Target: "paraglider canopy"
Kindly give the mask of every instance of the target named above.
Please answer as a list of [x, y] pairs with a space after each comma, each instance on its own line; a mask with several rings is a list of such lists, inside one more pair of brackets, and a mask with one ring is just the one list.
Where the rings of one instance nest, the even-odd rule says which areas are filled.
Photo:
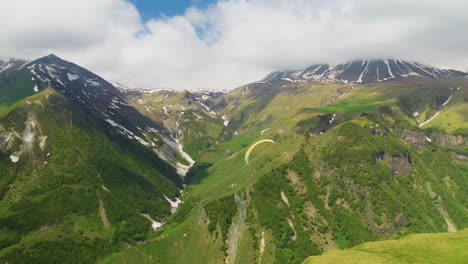
[[249, 165], [249, 157], [253, 149], [260, 144], [265, 143], [276, 143], [273, 140], [269, 139], [262, 139], [264, 140], [260, 140], [251, 145], [247, 150], [244, 158], [247, 165]]

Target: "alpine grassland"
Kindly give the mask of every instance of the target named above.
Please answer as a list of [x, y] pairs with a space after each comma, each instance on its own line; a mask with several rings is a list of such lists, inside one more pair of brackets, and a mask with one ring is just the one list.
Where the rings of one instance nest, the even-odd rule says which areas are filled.
[[450, 263], [454, 264], [459, 263], [465, 263], [468, 258], [466, 248], [468, 245], [467, 228], [454, 233], [418, 234], [407, 235], [396, 240], [390, 240], [364, 243], [346, 250], [332, 250], [325, 253], [321, 256], [309, 257], [302, 263], [309, 264], [344, 263], [348, 264], [359, 263], [403, 263]]
[[[449, 89], [461, 85], [452, 82], [435, 84], [399, 83], [356, 85], [346, 85], [322, 83], [284, 85], [283, 81], [276, 85], [253, 84], [239, 88], [213, 101], [209, 109], [227, 117], [230, 121], [220, 134], [218, 141], [199, 151], [197, 163], [188, 174], [189, 183], [183, 192], [184, 201], [178, 211], [161, 229], [157, 240], [129, 249], [105, 259], [102, 263], [122, 263], [137, 259], [150, 263], [157, 260], [163, 263], [219, 263], [301, 263], [310, 255], [319, 255], [330, 250], [353, 248], [368, 241], [396, 239], [414, 233], [434, 233], [466, 227], [468, 220], [465, 208], [467, 194], [466, 177], [468, 168], [464, 159], [466, 145], [464, 136], [456, 133], [443, 123], [438, 130], [431, 126], [440, 120], [438, 116], [425, 126], [417, 127], [428, 118], [413, 115], [416, 111], [430, 115], [438, 111], [450, 113], [456, 109], [466, 107], [466, 90]], [[252, 153], [249, 166], [244, 161], [245, 150], [256, 141], [267, 138], [274, 140], [274, 144], [259, 145]], [[246, 215], [241, 224], [242, 206], [246, 206]], [[242, 204], [234, 199], [234, 194], [242, 198]], [[467, 122], [457, 122], [457, 126], [464, 127]], [[173, 246], [182, 249], [174, 255]], [[240, 236], [234, 230], [243, 229]], [[178, 128], [184, 132], [186, 124]], [[452, 96], [448, 104], [442, 105]], [[417, 98], [414, 102], [406, 98]]]

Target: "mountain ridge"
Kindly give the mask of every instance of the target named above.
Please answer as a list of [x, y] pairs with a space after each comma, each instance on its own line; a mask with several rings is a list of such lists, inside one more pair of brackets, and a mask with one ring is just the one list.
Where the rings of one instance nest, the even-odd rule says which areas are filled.
[[[452, 69], [446, 69], [421, 63], [416, 61], [389, 58], [383, 59], [376, 58], [372, 59], [358, 59], [338, 64], [320, 63], [298, 70], [279, 70], [268, 73], [263, 79], [245, 84], [267, 83], [274, 81], [281, 81], [288, 83], [327, 82], [349, 84], [353, 85], [379, 82], [400, 81], [419, 79], [434, 80], [443, 79], [468, 78], [468, 73], [464, 71]], [[51, 60], [60, 58], [54, 54], [49, 55], [35, 59], [23, 60], [14, 58], [4, 61], [0, 60], [0, 73], [26, 66], [37, 60], [46, 59]], [[180, 90], [168, 87], [158, 88], [143, 88], [129, 87], [117, 81], [111, 82], [111, 84], [120, 91], [131, 90], [151, 91], [170, 90], [178, 91]], [[187, 91], [194, 93], [207, 92], [227, 93], [239, 87], [235, 87], [231, 89], [199, 89], [197, 90], [185, 89], [179, 91]]]
[[116, 88], [110, 83], [97, 75], [73, 63], [64, 60], [51, 53], [50, 55], [25, 63], [24, 66], [32, 73], [36, 83], [37, 90], [39, 91], [47, 87], [52, 87], [75, 103], [91, 111], [95, 117], [103, 120], [109, 125], [110, 131], [114, 131], [135, 141], [144, 146], [152, 149], [159, 157], [173, 166], [177, 171], [179, 175], [183, 178], [194, 161], [184, 152], [178, 140], [171, 135], [161, 124], [155, 123], [139, 112], [132, 106], [126, 102], [125, 95]]
[[364, 60], [356, 60], [341, 64], [334, 65], [330, 64], [316, 64], [301, 70], [293, 71], [275, 71], [268, 74], [265, 78], [255, 83], [263, 83], [275, 81], [295, 82], [304, 83], [314, 81], [323, 81], [335, 83], [354, 84], [360, 84], [393, 81], [400, 81], [410, 78], [408, 77], [418, 78], [433, 79], [468, 78], [468, 73], [452, 69], [448, 70], [422, 64], [421, 63], [396, 59], [368, 59]]

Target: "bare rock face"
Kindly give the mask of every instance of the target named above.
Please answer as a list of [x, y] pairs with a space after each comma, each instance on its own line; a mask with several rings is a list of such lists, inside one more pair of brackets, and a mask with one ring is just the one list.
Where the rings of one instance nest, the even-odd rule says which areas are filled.
[[404, 156], [400, 156], [390, 155], [387, 152], [384, 156], [384, 161], [391, 169], [392, 167], [393, 175], [410, 175], [412, 171], [411, 166], [412, 160], [411, 162], [411, 157], [409, 154]]
[[412, 164], [412, 160], [410, 154], [400, 155], [392, 155], [388, 153], [384, 152], [381, 152], [377, 157], [377, 159], [381, 160], [386, 164], [392, 169], [392, 174], [395, 175], [410, 175], [412, 171], [411, 164]]
[[452, 156], [457, 159], [462, 160], [468, 160], [468, 155], [459, 153], [452, 153]]
[[400, 131], [396, 131], [406, 143], [410, 144], [410, 145], [419, 149], [422, 149], [430, 145], [445, 146], [468, 146], [467, 137], [463, 135], [448, 134], [440, 133], [433, 133], [427, 136], [424, 132], [420, 131], [398, 130]]
[[12, 146], [13, 140], [14, 137], [12, 132], [5, 130], [1, 124], [0, 125], [0, 151], [4, 152]]
[[397, 131], [397, 132], [402, 138], [404, 140], [410, 145], [419, 149], [422, 149], [427, 146], [429, 142], [428, 142], [424, 133], [416, 131], [403, 130], [401, 131]]
[[435, 138], [434, 143], [439, 145], [448, 146], [459, 146], [466, 145], [465, 138], [463, 135], [443, 134], [436, 134], [432, 136]]
[[210, 222], [210, 220], [205, 210], [203, 208], [202, 211], [199, 213], [198, 218], [198, 225], [203, 226], [207, 226]]

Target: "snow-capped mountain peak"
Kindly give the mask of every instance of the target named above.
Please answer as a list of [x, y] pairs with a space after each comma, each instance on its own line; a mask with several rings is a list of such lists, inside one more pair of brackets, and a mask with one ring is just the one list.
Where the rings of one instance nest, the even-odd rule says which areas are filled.
[[[98, 119], [108, 126], [108, 133], [125, 137], [135, 143], [140, 144], [150, 149], [154, 152], [163, 160], [175, 167], [180, 176], [184, 177], [189, 167], [193, 164], [193, 160], [184, 152], [179, 141], [175, 138], [162, 126], [154, 122], [147, 117], [143, 115], [126, 101], [125, 95], [113, 85], [97, 75], [79, 66], [67, 61], [61, 59], [53, 54], [47, 56], [27, 63], [23, 70], [29, 71], [32, 75], [32, 79], [36, 82], [35, 91], [37, 92], [46, 88], [50, 87], [56, 90], [81, 108], [86, 110], [97, 119]], [[190, 166], [184, 165], [180, 163], [180, 156], [188, 162]]]
[[257, 83], [265, 83], [275, 81], [294, 82], [303, 83], [317, 81], [323, 81], [327, 82], [356, 84], [404, 80], [410, 78], [439, 79], [456, 78], [468, 78], [468, 73], [455, 70], [448, 70], [422, 64], [417, 62], [413, 62], [395, 59], [371, 59], [366, 60], [359, 60], [337, 65], [323, 64], [316, 64], [304, 69], [297, 71], [280, 71], [271, 73]]

